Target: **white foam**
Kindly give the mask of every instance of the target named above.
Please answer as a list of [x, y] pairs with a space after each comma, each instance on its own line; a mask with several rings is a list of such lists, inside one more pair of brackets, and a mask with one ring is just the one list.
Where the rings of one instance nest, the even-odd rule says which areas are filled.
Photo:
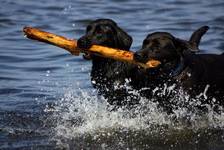
[[[201, 114], [199, 115], [196, 111], [191, 111], [186, 107], [181, 107], [175, 110], [174, 113], [169, 115], [165, 112], [163, 112], [158, 108], [157, 103], [152, 102], [146, 99], [142, 98], [139, 106], [132, 110], [124, 109], [120, 109], [116, 111], [109, 111], [106, 101], [103, 97], [97, 95], [97, 91], [95, 90], [89, 91], [75, 87], [76, 90], [68, 89], [63, 98], [60, 99], [56, 105], [55, 110], [55, 119], [58, 119], [57, 124], [55, 129], [56, 133], [56, 136], [70, 139], [87, 134], [93, 135], [93, 137], [103, 133], [109, 136], [114, 133], [110, 131], [115, 131], [124, 130], [137, 131], [152, 130], [152, 126], [166, 126], [169, 128], [180, 130], [184, 130], [187, 128], [193, 130], [197, 130], [205, 128], [224, 128], [224, 113], [218, 114], [214, 112], [212, 108], [206, 107], [209, 109], [209, 113]], [[180, 90], [174, 99], [180, 103], [184, 102], [189, 100], [189, 97], [185, 95]], [[174, 88], [173, 86], [169, 87], [165, 86], [166, 87], [160, 91], [164, 92], [164, 89], [168, 90], [169, 93]], [[196, 101], [189, 101], [189, 105], [193, 105], [198, 102]], [[135, 91], [130, 91], [133, 93], [140, 94]]]

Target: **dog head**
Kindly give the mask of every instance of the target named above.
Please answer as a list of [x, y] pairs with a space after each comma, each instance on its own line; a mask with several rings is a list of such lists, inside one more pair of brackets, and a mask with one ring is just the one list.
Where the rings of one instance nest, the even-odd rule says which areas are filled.
[[181, 40], [180, 40], [176, 38], [170, 34], [166, 32], [154, 32], [156, 33], [149, 34], [143, 42], [142, 48], [134, 54], [134, 59], [139, 62], [145, 63], [152, 59], [160, 61], [163, 64], [179, 59], [186, 47], [184, 45]]
[[181, 39], [176, 38], [169, 33], [165, 32], [156, 32], [148, 35], [146, 38], [143, 42], [142, 49], [135, 53], [134, 58], [137, 61], [143, 62], [144, 63], [151, 59], [155, 59], [160, 61], [164, 63], [177, 59], [182, 55], [188, 53], [195, 53], [199, 51], [199, 46], [202, 36], [208, 31], [209, 27], [207, 26], [202, 26], [193, 32], [189, 40], [190, 41], [186, 41]]
[[113, 20], [107, 19], [97, 19], [89, 24], [86, 29], [86, 34], [79, 39], [77, 44], [79, 48], [86, 49], [90, 48], [93, 45], [98, 45], [121, 49], [125, 50], [129, 50], [130, 47], [132, 43], [132, 38], [116, 24]]

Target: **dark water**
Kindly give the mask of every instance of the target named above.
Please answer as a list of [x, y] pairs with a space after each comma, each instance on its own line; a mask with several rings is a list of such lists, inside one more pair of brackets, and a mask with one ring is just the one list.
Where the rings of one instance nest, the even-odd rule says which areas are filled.
[[[187, 117], [190, 123], [172, 121], [172, 116], [159, 112], [154, 104], [147, 104], [148, 110], [147, 115], [141, 116], [141, 112], [136, 118], [129, 117], [130, 111], [108, 112], [103, 98], [99, 97], [91, 85], [89, 75], [91, 63], [83, 60], [81, 56], [75, 57], [60, 49], [49, 45], [31, 41], [23, 37], [22, 28], [27, 25], [38, 27], [44, 30], [63, 35], [70, 38], [77, 38], [84, 34], [84, 30], [89, 21], [98, 18], [112, 18], [134, 38], [132, 49], [136, 50], [141, 47], [141, 42], [149, 32], [160, 31], [167, 31], [178, 37], [188, 39], [191, 33], [197, 28], [208, 24], [211, 28], [203, 39], [200, 47], [203, 53], [221, 53], [224, 48], [224, 0], [218, 0], [179, 0], [149, 1], [119, 0], [109, 1], [97, 0], [64, 0], [37, 0], [1, 0], [0, 11], [0, 149], [124, 149], [210, 149], [219, 150], [224, 149], [224, 114], [218, 114], [211, 112], [202, 116], [198, 116], [194, 113], [190, 114], [180, 109], [174, 116], [180, 120]], [[139, 112], [143, 111], [140, 107]]]

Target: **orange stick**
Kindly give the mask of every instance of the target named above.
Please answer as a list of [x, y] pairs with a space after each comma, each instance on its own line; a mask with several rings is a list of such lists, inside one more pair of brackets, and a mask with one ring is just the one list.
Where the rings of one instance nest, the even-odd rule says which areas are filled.
[[31, 27], [24, 27], [23, 31], [27, 37], [28, 38], [36, 40], [50, 44], [60, 47], [68, 51], [72, 54], [75, 55], [79, 55], [80, 52], [88, 52], [102, 57], [114, 59], [120, 61], [131, 63], [138, 65], [144, 68], [152, 68], [156, 67], [160, 64], [162, 64], [159, 61], [155, 60], [151, 60], [146, 63], [146, 64], [138, 62], [136, 62], [133, 58], [133, 52], [122, 50], [110, 48], [102, 46], [96, 45], [91, 46], [88, 50], [82, 50], [77, 47], [77, 41], [75, 40], [68, 39], [64, 37], [47, 32]]

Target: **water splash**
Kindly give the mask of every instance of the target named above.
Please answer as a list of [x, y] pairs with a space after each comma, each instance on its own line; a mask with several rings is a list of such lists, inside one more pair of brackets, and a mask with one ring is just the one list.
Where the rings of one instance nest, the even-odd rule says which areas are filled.
[[73, 8], [72, 4], [69, 4], [68, 6], [63, 9], [63, 13], [64, 15], [68, 15], [72, 13], [73, 10], [74, 12], [74, 6]]
[[[165, 145], [167, 144], [171, 147], [186, 143], [202, 144], [203, 140], [215, 135], [216, 138], [222, 139], [223, 135], [224, 120], [223, 113], [217, 113], [209, 106], [206, 107], [209, 109], [208, 113], [203, 113], [190, 109], [187, 107], [180, 107], [174, 110], [174, 113], [168, 114], [158, 107], [158, 103], [150, 101], [142, 97], [140, 103], [135, 109], [119, 109], [115, 111], [110, 111], [110, 108], [104, 98], [98, 95], [96, 90], [88, 91], [75, 87], [76, 90], [68, 89], [63, 98], [60, 99], [56, 105], [54, 112], [54, 117], [57, 121], [57, 124], [55, 128], [55, 132], [54, 141], [56, 138], [58, 145], [69, 148], [73, 147], [77, 147], [81, 148], [83, 146], [90, 147], [94, 146], [101, 149], [128, 148], [134, 147], [135, 148], [146, 148], [149, 146], [157, 146], [158, 143]], [[181, 91], [178, 91], [174, 99], [180, 103], [188, 101], [191, 106], [197, 105], [197, 101], [190, 101], [188, 96]], [[174, 85], [170, 87], [164, 85], [163, 89], [160, 89], [161, 93], [169, 92], [174, 89]], [[118, 146], [113, 147], [115, 143], [119, 143]], [[134, 93], [139, 94], [136, 90], [131, 92]], [[220, 131], [217, 135], [217, 130]], [[153, 141], [153, 142], [146, 141], [148, 140]]]

